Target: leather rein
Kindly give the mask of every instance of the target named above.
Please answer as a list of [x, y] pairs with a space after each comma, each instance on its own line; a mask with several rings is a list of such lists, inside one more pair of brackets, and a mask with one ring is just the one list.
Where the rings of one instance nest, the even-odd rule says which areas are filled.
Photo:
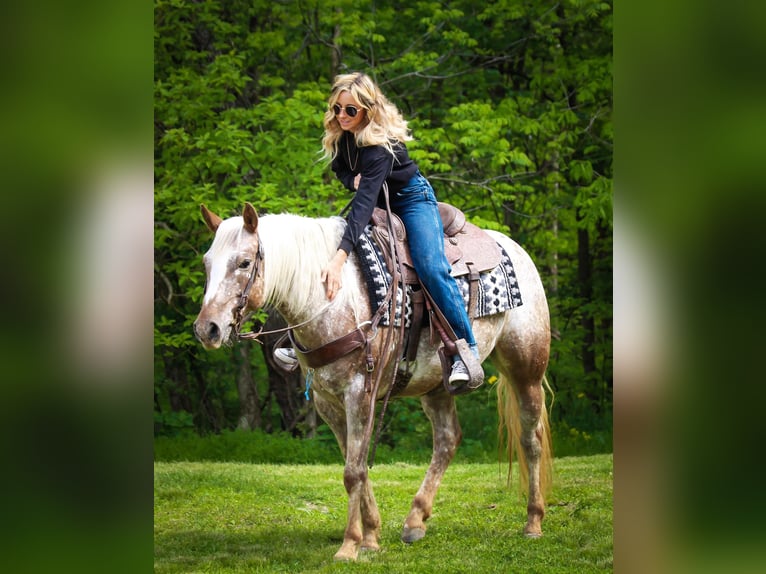
[[[389, 245], [395, 264], [391, 268], [392, 281], [387, 293], [371, 320], [363, 322], [357, 328], [343, 336], [314, 349], [306, 349], [295, 340], [293, 332], [297, 328], [311, 322], [328, 309], [329, 305], [304, 322], [276, 330], [240, 333], [240, 329], [245, 318], [245, 310], [248, 298], [264, 257], [261, 243], [257, 232], [258, 249], [250, 276], [234, 311], [235, 319], [234, 334], [241, 340], [255, 340], [260, 343], [259, 336], [286, 332], [296, 352], [302, 355], [310, 368], [317, 368], [331, 363], [364, 346], [366, 357], [365, 391], [372, 396], [369, 418], [363, 434], [363, 444], [370, 445], [375, 417], [375, 403], [384, 370], [379, 368], [373, 383], [372, 374], [375, 369], [375, 363], [370, 344], [377, 334], [377, 326], [382, 319], [390, 302], [396, 301], [396, 295], [402, 274], [400, 266], [402, 262], [395, 239], [387, 183], [383, 182], [383, 189], [388, 217]], [[402, 314], [399, 335], [394, 342], [394, 349], [390, 348], [395, 329], [393, 325], [388, 330], [379, 363], [385, 365], [391, 355], [399, 356], [404, 328], [404, 296], [401, 300]], [[380, 413], [380, 422], [368, 465], [372, 468], [383, 419], [396, 379], [397, 369], [393, 369], [393, 376]], [[360, 453], [360, 457], [367, 458], [368, 448], [363, 448]], [[370, 335], [364, 333], [363, 327], [370, 328]], [[390, 316], [395, 315], [393, 308]]]
[[[314, 315], [305, 321], [279, 329], [265, 331], [261, 328], [258, 332], [239, 332], [246, 317], [245, 311], [248, 299], [264, 258], [262, 244], [256, 230], [256, 238], [258, 245], [254, 263], [246, 285], [234, 310], [234, 331], [235, 337], [241, 340], [256, 340], [259, 344], [262, 336], [286, 332], [296, 351], [305, 356], [308, 366], [314, 368], [324, 366], [337, 360], [364, 345], [367, 349], [367, 370], [370, 374], [374, 368], [374, 360], [369, 346], [377, 333], [376, 326], [383, 314], [379, 311], [377, 320], [363, 322], [353, 331], [339, 338], [313, 350], [306, 349], [295, 340], [293, 333], [295, 329], [310, 323], [327, 310], [330, 305], [325, 305]], [[361, 328], [371, 326], [373, 331], [371, 336], [367, 337]]]
[[[396, 290], [400, 272], [397, 265], [392, 271], [394, 280], [381, 304], [372, 319], [362, 323], [349, 333], [314, 349], [307, 349], [295, 340], [294, 330], [310, 323], [327, 310], [329, 303], [316, 314], [303, 322], [278, 329], [267, 331], [261, 329], [257, 332], [239, 332], [246, 317], [244, 313], [250, 293], [264, 258], [262, 246], [259, 235], [256, 229], [256, 238], [258, 246], [253, 267], [247, 283], [234, 310], [234, 335], [241, 340], [254, 340], [260, 343], [260, 336], [282, 333], [286, 333], [296, 351], [305, 357], [307, 365], [314, 368], [327, 365], [354, 351], [362, 346], [366, 346], [366, 363], [368, 374], [374, 370], [374, 361], [370, 348], [370, 344], [377, 334], [377, 327], [384, 314], [389, 301], [396, 300]], [[390, 208], [388, 204], [388, 185], [384, 183], [383, 188], [389, 216], [389, 237], [393, 238], [394, 234], [391, 225]], [[370, 327], [372, 333], [369, 337], [364, 334], [363, 327]], [[369, 381], [365, 384], [367, 393], [372, 390]], [[395, 242], [391, 241], [391, 249], [396, 250]], [[389, 346], [390, 338], [385, 347]], [[350, 201], [344, 210], [350, 206]]]
[[259, 337], [272, 334], [289, 332], [296, 328], [303, 326], [313, 321], [317, 317], [326, 311], [329, 305], [325, 306], [316, 314], [307, 320], [297, 324], [283, 328], [270, 331], [265, 331], [261, 329], [257, 332], [240, 332], [243, 323], [246, 318], [245, 311], [248, 299], [261, 265], [264, 259], [262, 244], [258, 233], [256, 230], [256, 239], [258, 242], [258, 249], [255, 256], [255, 261], [247, 283], [233, 312], [235, 321], [234, 326], [234, 333], [237, 338], [241, 340], [255, 340], [260, 343]]

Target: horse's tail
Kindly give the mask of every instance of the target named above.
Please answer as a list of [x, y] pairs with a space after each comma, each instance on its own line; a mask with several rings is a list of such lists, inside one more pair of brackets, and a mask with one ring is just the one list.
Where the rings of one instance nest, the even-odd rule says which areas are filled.
[[[519, 486], [522, 491], [527, 491], [529, 482], [529, 471], [525, 454], [521, 444], [521, 415], [518, 397], [509, 379], [500, 372], [497, 384], [497, 403], [499, 423], [498, 428], [498, 444], [501, 453], [505, 453], [508, 459], [508, 475], [507, 479], [509, 486], [512, 478], [512, 465], [515, 452], [520, 468], [520, 477]], [[548, 494], [552, 481], [552, 453], [550, 428], [545, 398], [546, 389], [552, 394], [547, 378], [543, 376], [541, 417], [538, 428], [538, 435], [541, 445], [541, 452], [539, 473], [540, 487], [543, 497]]]

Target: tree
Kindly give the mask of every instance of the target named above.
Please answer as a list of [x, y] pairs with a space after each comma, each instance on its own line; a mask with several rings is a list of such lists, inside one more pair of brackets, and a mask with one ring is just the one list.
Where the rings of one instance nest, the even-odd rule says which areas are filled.
[[555, 335], [549, 377], [558, 393], [556, 416], [582, 428], [608, 424], [611, 409], [612, 105], [611, 87], [612, 3], [592, 0], [456, 2], [352, 2], [348, 0], [291, 2], [195, 2], [155, 1], [155, 177], [156, 361], [155, 394], [160, 428], [187, 425], [201, 432], [234, 427], [243, 413], [240, 403], [259, 402], [262, 418], [259, 424], [252, 406], [245, 409], [248, 424], [294, 430], [302, 415], [295, 415], [300, 385], [278, 378], [268, 360], [244, 349], [204, 353], [191, 336], [191, 324], [198, 311], [205, 280], [200, 258], [211, 238], [197, 215], [200, 202], [225, 215], [238, 213], [244, 200], [253, 201], [261, 212], [291, 211], [314, 216], [334, 215], [350, 198], [319, 158], [322, 113], [334, 74], [359, 69], [373, 75], [410, 121], [416, 140], [409, 145], [411, 154], [433, 183], [439, 198], [461, 207], [474, 223], [509, 233], [530, 252], [543, 273], [551, 308]]

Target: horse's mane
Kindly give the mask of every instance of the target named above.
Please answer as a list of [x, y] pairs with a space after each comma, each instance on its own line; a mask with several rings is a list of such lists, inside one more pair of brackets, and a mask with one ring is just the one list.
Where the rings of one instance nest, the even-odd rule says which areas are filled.
[[[325, 286], [321, 279], [321, 272], [336, 252], [345, 227], [345, 222], [341, 217], [313, 218], [284, 213], [263, 215], [258, 218], [258, 233], [264, 253], [263, 273], [265, 302], [276, 308], [288, 311], [297, 316], [314, 314], [326, 303]], [[223, 221], [219, 227], [209, 254], [213, 259], [222, 257], [235, 246], [246, 247], [244, 233], [242, 216], [234, 216]], [[343, 268], [342, 280], [344, 288], [339, 291], [334, 301], [340, 304], [349, 300], [356, 315], [358, 289], [353, 289], [357, 281], [355, 275], [356, 267], [352, 257]]]
[[345, 227], [345, 221], [339, 217], [323, 218], [318, 219], [290, 214], [270, 214], [259, 217], [258, 229], [264, 252], [265, 265], [264, 274], [264, 285], [266, 301], [277, 307], [284, 307], [298, 313], [304, 313], [314, 304], [318, 296], [323, 300], [325, 287], [320, 279], [322, 271], [336, 251]]

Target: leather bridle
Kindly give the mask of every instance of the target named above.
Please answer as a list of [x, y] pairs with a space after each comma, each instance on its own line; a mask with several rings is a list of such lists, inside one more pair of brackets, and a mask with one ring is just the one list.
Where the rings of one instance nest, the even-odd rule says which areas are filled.
[[258, 247], [248, 281], [241, 295], [238, 303], [233, 312], [235, 321], [234, 326], [234, 336], [240, 338], [240, 330], [245, 317], [245, 310], [249, 296], [251, 290], [263, 260], [263, 254], [262, 245], [259, 237], [256, 231], [256, 239], [258, 242]]

